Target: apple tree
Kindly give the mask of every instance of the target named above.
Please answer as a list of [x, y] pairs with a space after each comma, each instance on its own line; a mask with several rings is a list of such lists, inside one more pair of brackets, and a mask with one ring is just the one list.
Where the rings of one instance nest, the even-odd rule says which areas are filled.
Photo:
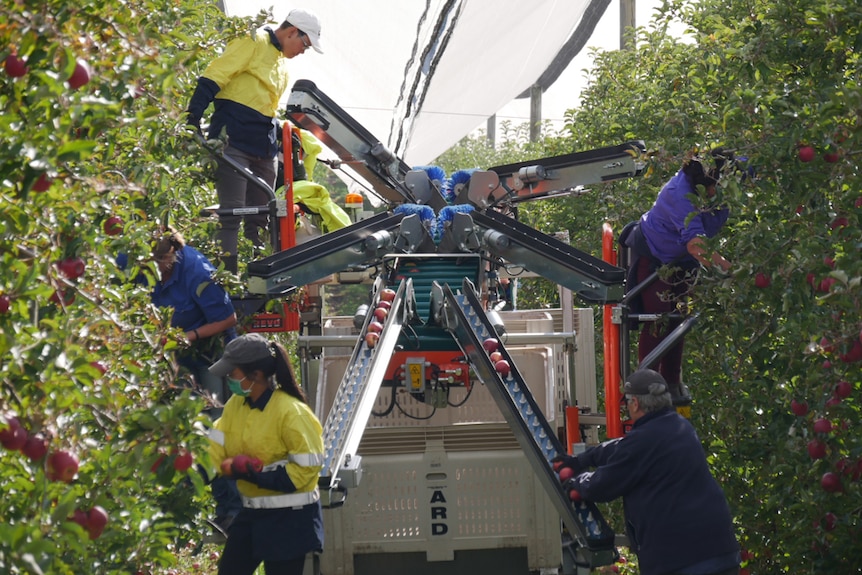
[[153, 307], [149, 295], [156, 271], [150, 259], [154, 231], [167, 222], [179, 228], [190, 242], [206, 251], [213, 223], [198, 216], [198, 210], [215, 199], [202, 155], [185, 134], [181, 115], [200, 69], [228, 37], [248, 30], [255, 23], [226, 17], [213, 5], [186, 0], [99, 1], [9, 1], [0, 8], [0, 102], [4, 111], [0, 121], [0, 293], [0, 511], [0, 565], [5, 573], [132, 573], [174, 563], [174, 550], [198, 533], [212, 503], [201, 471], [213, 468], [206, 455], [204, 401], [179, 375], [172, 353], [184, 343], [183, 334], [170, 328], [170, 311]]
[[[649, 209], [661, 186], [688, 156], [724, 144], [746, 160], [722, 180], [720, 199], [732, 209], [729, 223], [711, 245], [734, 263], [729, 275], [703, 269], [692, 295], [691, 310], [700, 314], [696, 328], [686, 339], [684, 379], [694, 395], [693, 419], [736, 518], [746, 568], [752, 573], [854, 573], [862, 562], [862, 437], [857, 432], [862, 419], [862, 179], [859, 169], [862, 141], [862, 100], [860, 48], [862, 9], [854, 0], [671, 1], [658, 12], [649, 27], [637, 30], [635, 49], [599, 54], [581, 105], [568, 113], [570, 149], [587, 149], [637, 138], [646, 141], [648, 169], [643, 177], [597, 188], [589, 195], [531, 206], [529, 216], [570, 229], [574, 245], [599, 254], [601, 221], [611, 222], [617, 231]], [[663, 32], [670, 19], [684, 22], [689, 34], [675, 40]]]

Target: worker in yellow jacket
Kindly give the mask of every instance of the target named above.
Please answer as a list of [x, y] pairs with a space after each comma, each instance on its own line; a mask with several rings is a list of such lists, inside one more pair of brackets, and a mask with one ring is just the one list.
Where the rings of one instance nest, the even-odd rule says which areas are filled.
[[255, 332], [237, 337], [227, 345], [222, 358], [209, 368], [213, 375], [226, 376], [233, 394], [210, 433], [210, 454], [214, 462], [220, 462], [221, 473], [236, 478], [244, 507], [228, 528], [228, 537], [218, 570], [219, 575], [252, 575], [262, 562], [267, 572], [283, 575], [302, 575], [306, 554], [323, 551], [323, 527], [318, 480], [324, 459], [322, 427], [298, 385], [285, 348]]
[[[215, 102], [208, 133], [209, 140], [219, 138], [223, 131], [228, 135], [223, 154], [246, 168], [265, 182], [274, 190], [277, 170], [278, 139], [281, 133], [277, 118], [278, 105], [288, 86], [287, 60], [302, 54], [310, 47], [321, 54], [321, 24], [316, 14], [296, 8], [289, 12], [284, 22], [276, 29], [265, 27], [246, 37], [240, 37], [229, 42], [224, 52], [210, 63], [199, 79], [187, 109], [187, 123], [196, 131], [200, 132], [200, 122], [209, 104]], [[220, 163], [216, 173], [216, 188], [220, 208], [227, 209], [268, 205], [269, 199], [265, 191], [250, 185], [246, 178], [224, 163]], [[222, 215], [218, 237], [222, 253], [221, 260], [229, 272], [237, 273], [238, 231], [242, 216]], [[267, 228], [267, 214], [247, 215], [244, 222], [244, 234], [255, 246], [263, 248], [259, 230]]]

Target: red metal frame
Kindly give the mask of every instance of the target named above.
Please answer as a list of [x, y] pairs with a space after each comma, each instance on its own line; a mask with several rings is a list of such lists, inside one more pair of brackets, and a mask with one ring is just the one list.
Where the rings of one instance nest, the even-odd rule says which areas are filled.
[[[608, 438], [622, 437], [623, 433], [620, 411], [621, 392], [620, 387], [621, 380], [620, 367], [620, 326], [613, 323], [612, 318], [613, 305], [605, 304], [603, 308], [604, 375], [606, 426], [606, 431]], [[613, 230], [610, 224], [604, 222], [602, 233], [602, 256], [605, 261], [613, 265], [617, 265], [617, 253], [615, 249], [615, 239]]]

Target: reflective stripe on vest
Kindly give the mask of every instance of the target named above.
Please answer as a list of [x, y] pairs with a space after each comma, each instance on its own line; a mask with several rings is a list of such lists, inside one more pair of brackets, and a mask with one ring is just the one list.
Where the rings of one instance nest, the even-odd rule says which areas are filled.
[[310, 453], [305, 454], [289, 454], [286, 460], [279, 460], [265, 466], [263, 470], [268, 471], [276, 469], [280, 466], [286, 467], [288, 463], [294, 463], [303, 467], [308, 467], [323, 466], [324, 462], [324, 454]]
[[207, 435], [209, 439], [220, 446], [224, 447], [225, 443], [225, 435], [222, 430], [214, 429], [210, 429]]
[[244, 508], [259, 509], [289, 508], [299, 508], [318, 501], [320, 497], [318, 486], [313, 491], [309, 492], [294, 493], [271, 496], [265, 496], [253, 497], [241, 496], [242, 502]]

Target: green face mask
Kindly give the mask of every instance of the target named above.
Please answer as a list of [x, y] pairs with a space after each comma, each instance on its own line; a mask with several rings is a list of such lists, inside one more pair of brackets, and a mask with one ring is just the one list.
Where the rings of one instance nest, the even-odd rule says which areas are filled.
[[248, 390], [242, 388], [242, 382], [246, 379], [245, 377], [239, 380], [229, 377], [227, 379], [229, 389], [233, 395], [237, 395], [241, 397], [245, 397], [250, 394], [251, 388], [247, 389]]

